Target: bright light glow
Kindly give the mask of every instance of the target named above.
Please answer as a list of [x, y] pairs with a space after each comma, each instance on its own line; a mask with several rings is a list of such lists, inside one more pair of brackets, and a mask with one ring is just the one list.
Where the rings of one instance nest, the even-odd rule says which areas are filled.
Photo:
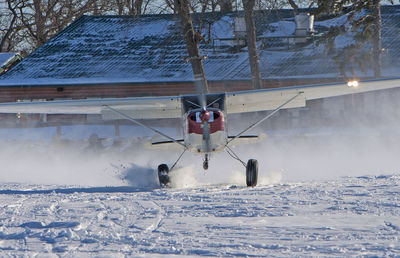
[[359, 83], [357, 80], [352, 80], [354, 81], [349, 81], [347, 84], [348, 87], [358, 87]]

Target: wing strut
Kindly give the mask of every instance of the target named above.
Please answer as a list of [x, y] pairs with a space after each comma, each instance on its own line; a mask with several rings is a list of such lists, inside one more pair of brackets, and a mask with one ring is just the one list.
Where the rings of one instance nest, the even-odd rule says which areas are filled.
[[302, 94], [304, 92], [298, 92], [298, 94], [294, 96], [282, 104], [278, 107], [271, 113], [269, 114], [265, 117], [256, 122], [238, 134], [227, 142], [226, 146], [233, 141], [241, 136], [241, 135], [254, 128], [266, 120], [271, 117], [280, 110], [286, 105], [291, 102], [296, 98]]
[[155, 129], [144, 124], [135, 119], [134, 119], [127, 115], [122, 112], [110, 107], [111, 106], [105, 105], [103, 106], [114, 112], [122, 116], [126, 119], [138, 125], [148, 129], [178, 144], [182, 146], [186, 149], [187, 148], [186, 145], [167, 135]]

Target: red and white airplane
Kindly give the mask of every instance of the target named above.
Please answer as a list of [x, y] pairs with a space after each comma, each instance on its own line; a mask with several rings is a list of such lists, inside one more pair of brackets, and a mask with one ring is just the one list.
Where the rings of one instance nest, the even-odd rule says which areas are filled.
[[[185, 152], [189, 151], [204, 156], [203, 168], [208, 169], [209, 155], [215, 152], [226, 151], [234, 158], [241, 162], [246, 167], [246, 180], [247, 186], [256, 186], [258, 174], [258, 161], [250, 158], [246, 164], [230, 148], [244, 138], [256, 138], [258, 137], [244, 134], [263, 122], [280, 110], [286, 108], [296, 108], [305, 107], [308, 100], [400, 87], [400, 78], [391, 78], [356, 82], [327, 84], [280, 88], [213, 94], [202, 94], [187, 96], [146, 97], [72, 100], [58, 101], [28, 102], [0, 103], [0, 113], [29, 113], [52, 114], [100, 114], [104, 120], [127, 119], [164, 137], [166, 141], [152, 143], [155, 145], [162, 145], [175, 144], [180, 146], [183, 152], [171, 168], [166, 164], [158, 165], [158, 172], [160, 184], [165, 185], [169, 183], [169, 173], [175, 166]], [[250, 125], [244, 125], [243, 129], [239, 134], [232, 136], [228, 133], [226, 124], [228, 115], [233, 114], [268, 110], [272, 111], [266, 116]], [[146, 119], [160, 119], [163, 118], [181, 118], [184, 135], [183, 139], [175, 139], [155, 129], [144, 124], [139, 120]]]

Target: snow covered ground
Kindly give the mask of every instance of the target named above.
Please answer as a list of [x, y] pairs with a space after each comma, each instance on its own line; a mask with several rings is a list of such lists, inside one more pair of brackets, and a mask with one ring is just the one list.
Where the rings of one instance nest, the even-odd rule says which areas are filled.
[[216, 185], [204, 187], [177, 189], [138, 189], [134, 187], [70, 187], [20, 184], [2, 184], [0, 191], [0, 256], [15, 255], [49, 257], [58, 255], [72, 257], [95, 255], [110, 256], [175, 255], [234, 256], [351, 256], [356, 255], [379, 256], [396, 256], [400, 254], [399, 238], [400, 234], [400, 175], [343, 178], [339, 180], [301, 183], [285, 183], [253, 188], [231, 185]]
[[210, 170], [206, 173], [201, 170], [201, 157], [185, 155], [179, 168], [173, 175], [174, 187], [166, 189], [159, 188], [154, 168], [161, 162], [173, 162], [179, 152], [154, 152], [141, 147], [143, 139], [126, 137], [122, 145], [114, 146], [105, 138], [103, 150], [87, 150], [87, 141], [69, 136], [66, 130], [62, 141], [18, 140], [14, 137], [2, 138], [0, 156], [0, 256], [78, 257], [97, 256], [107, 257], [180, 255], [223, 256], [400, 256], [400, 181], [398, 152], [400, 137], [396, 134], [376, 131], [358, 136], [357, 132], [336, 133], [334, 138], [325, 133], [313, 131], [300, 137], [293, 132], [270, 136], [266, 143], [235, 149], [242, 158], [257, 158], [260, 162], [260, 185], [254, 188], [245, 187], [244, 168], [225, 154], [214, 155], [210, 162]]

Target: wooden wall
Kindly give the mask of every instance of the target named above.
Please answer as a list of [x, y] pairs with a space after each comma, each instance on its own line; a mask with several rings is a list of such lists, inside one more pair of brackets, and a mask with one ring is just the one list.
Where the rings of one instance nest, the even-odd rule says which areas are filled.
[[[0, 102], [7, 102], [19, 100], [44, 99], [76, 99], [102, 97], [102, 98], [113, 97], [155, 96], [166, 96], [192, 94], [196, 94], [195, 85], [191, 82], [162, 82], [158, 83], [139, 83], [131, 84], [127, 83], [115, 84], [59, 85], [9, 86], [0, 86]], [[252, 90], [251, 81], [209, 81], [209, 89], [211, 93]], [[301, 80], [268, 80], [264, 81], [263, 88], [271, 88], [300, 85], [333, 82], [337, 79], [303, 79]]]

